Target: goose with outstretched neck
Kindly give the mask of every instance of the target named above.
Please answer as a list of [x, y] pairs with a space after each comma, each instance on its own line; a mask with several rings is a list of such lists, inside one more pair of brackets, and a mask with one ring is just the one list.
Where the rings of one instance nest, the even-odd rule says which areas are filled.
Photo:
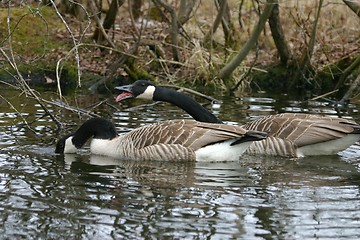
[[[285, 113], [281, 114], [271, 115], [243, 124], [242, 127], [248, 130], [262, 131], [268, 133], [269, 137], [261, 141], [253, 142], [248, 149], [248, 153], [292, 157], [296, 158], [313, 155], [332, 155], [344, 150], [356, 142], [360, 140], [360, 125], [353, 121], [345, 119], [326, 116], [298, 113]], [[171, 103], [181, 108], [198, 121], [216, 123], [223, 123], [218, 118], [188, 95], [169, 88], [157, 86], [151, 82], [146, 80], [138, 80], [132, 84], [116, 87], [121, 93], [114, 99], [118, 102], [128, 99], [135, 98], [146, 99], [156, 101], [162, 101]]]

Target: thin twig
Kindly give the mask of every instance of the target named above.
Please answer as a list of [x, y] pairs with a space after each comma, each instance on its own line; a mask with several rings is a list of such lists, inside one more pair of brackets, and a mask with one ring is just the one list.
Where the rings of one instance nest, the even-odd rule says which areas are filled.
[[[56, 12], [56, 13], [61, 20], [64, 24], [70, 35], [74, 45], [75, 51], [75, 59], [77, 64], [78, 80], [78, 85], [80, 88], [81, 84], [81, 78], [80, 61], [79, 52], [77, 46], [78, 44], [76, 39], [70, 28], [63, 17], [62, 16], [53, 0], [50, 0]], [[60, 79], [57, 79], [57, 81], [60, 81]]]
[[214, 103], [220, 103], [223, 101], [214, 98], [208, 95], [206, 95], [204, 94], [189, 88], [184, 87], [180, 87], [171, 85], [160, 85], [163, 87], [170, 87], [178, 89], [178, 91], [185, 91], [198, 96], [208, 100]]
[[[110, 51], [118, 53], [124, 55], [128, 57], [131, 57], [135, 59], [139, 59], [139, 57], [135, 55], [119, 50], [120, 49], [110, 47], [103, 45], [91, 43], [81, 43], [76, 47], [87, 47], [87, 46], [99, 48], [110, 50]], [[73, 50], [72, 48], [71, 52]]]
[[83, 109], [76, 107], [71, 106], [61, 101], [51, 101], [44, 99], [42, 99], [45, 103], [53, 105], [64, 109], [67, 110], [74, 112], [80, 115], [84, 115], [92, 117], [100, 117], [100, 115], [94, 113], [88, 110]]
[[122, 109], [124, 112], [124, 110], [127, 111], [133, 111], [143, 109], [147, 107], [154, 106], [163, 102], [158, 101], [153, 103], [147, 104], [138, 105], [136, 106]]
[[17, 66], [14, 55], [12, 47], [12, 38], [10, 33], [11, 31], [10, 23], [11, 15], [10, 8], [11, 10], [11, 4], [9, 1], [8, 11], [7, 22], [7, 26], [9, 34], [8, 40], [9, 48], [10, 53], [11, 57], [8, 56], [2, 48], [0, 48], [0, 51], [7, 61], [15, 71], [17, 75], [18, 79], [23, 91], [25, 91], [25, 93], [29, 94], [34, 97], [39, 104], [43, 109], [57, 125], [59, 127], [61, 126], [61, 122], [57, 120], [57, 118], [53, 115], [51, 113], [46, 107], [43, 103], [40, 98], [29, 86], [21, 74]]
[[163, 7], [170, 13], [171, 17], [171, 38], [172, 44], [173, 58], [175, 61], [179, 61], [178, 43], [178, 22], [175, 10], [167, 3], [162, 0], [153, 0], [153, 2]]
[[35, 132], [30, 126], [30, 125], [27, 121], [23, 116], [23, 114], [16, 109], [12, 104], [12, 103], [7, 100], [6, 98], [1, 95], [0, 94], [0, 98], [4, 100], [10, 107], [12, 109], [19, 115], [17, 116], [20, 116], [22, 120], [27, 127], [29, 129], [34, 132]]

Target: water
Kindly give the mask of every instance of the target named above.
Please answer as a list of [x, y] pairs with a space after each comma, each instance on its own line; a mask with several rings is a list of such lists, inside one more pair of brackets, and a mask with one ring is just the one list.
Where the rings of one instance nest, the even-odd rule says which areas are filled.
[[[77, 114], [47, 105], [53, 114], [67, 124], [65, 130], [58, 132], [54, 124], [35, 101], [9, 89], [0, 94], [11, 102], [18, 113], [4, 101], [0, 100], [0, 239], [330, 239], [360, 239], [360, 145], [355, 145], [335, 156], [308, 157], [297, 160], [265, 156], [246, 156], [239, 162], [217, 163], [181, 163], [126, 161], [91, 155], [87, 148], [77, 155], [58, 156], [53, 153], [56, 138], [70, 131], [82, 121]], [[224, 120], [231, 124], [242, 123], [260, 116], [275, 113], [279, 111], [321, 113], [341, 116], [360, 121], [359, 106], [351, 105], [347, 109], [338, 110], [325, 102], [301, 103], [297, 101], [280, 100], [262, 94], [257, 96], [242, 99], [224, 98], [224, 104], [214, 105], [212, 110]], [[120, 111], [108, 105], [93, 110], [105, 117], [112, 117], [118, 130], [129, 130], [145, 124], [165, 119], [189, 117], [180, 110], [166, 103], [153, 106], [125, 111]], [[85, 109], [100, 101], [96, 96], [80, 95], [75, 103], [70, 97], [69, 102]], [[22, 121], [20, 115], [29, 122], [32, 130], [16, 124]], [[45, 93], [46, 99], [56, 98], [50, 93]], [[135, 106], [134, 102], [128, 104]]]

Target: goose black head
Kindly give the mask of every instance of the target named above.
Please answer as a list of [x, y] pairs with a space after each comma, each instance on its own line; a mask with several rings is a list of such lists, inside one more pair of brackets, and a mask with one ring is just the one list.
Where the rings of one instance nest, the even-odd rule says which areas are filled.
[[58, 140], [57, 145], [56, 143], [55, 153], [61, 154], [65, 152], [66, 145], [70, 144], [67, 142], [71, 141], [72, 134], [68, 134], [70, 135], [67, 135]]
[[120, 86], [114, 88], [118, 90], [123, 92], [120, 94], [115, 98], [116, 102], [119, 102], [126, 99], [133, 98], [137, 98], [148, 99], [153, 100], [154, 94], [156, 88], [154, 84], [153, 85], [150, 81], [144, 80], [138, 80], [132, 84], [128, 85]]
[[81, 148], [87, 141], [87, 140], [91, 138], [98, 139], [103, 139], [110, 140], [116, 137], [117, 135], [116, 129], [112, 122], [106, 119], [102, 118], [93, 118], [86, 121], [73, 133], [65, 136], [58, 140], [57, 145], [56, 143], [55, 153], [61, 153], [59, 154], [68, 153], [75, 153], [77, 149]]

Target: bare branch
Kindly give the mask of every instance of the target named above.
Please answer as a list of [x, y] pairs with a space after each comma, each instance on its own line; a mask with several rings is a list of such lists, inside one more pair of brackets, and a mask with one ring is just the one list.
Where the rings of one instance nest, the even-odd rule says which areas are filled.
[[[112, 47], [114, 47], [109, 38], [107, 35], [108, 30], [113, 26], [119, 7], [122, 6], [125, 1], [126, 0], [112, 0], [109, 7], [109, 11], [108, 11], [102, 24], [99, 19], [96, 12], [96, 8], [94, 4], [94, 1], [90, 1], [90, 6], [91, 10], [93, 13], [97, 23], [98, 28], [95, 31], [93, 35], [93, 40], [94, 38], [96, 42], [101, 42], [103, 36], [107, 40]], [[99, 29], [101, 33], [100, 35], [99, 33]]]
[[227, 4], [227, 0], [221, 0], [220, 3], [220, 7], [218, 11], [218, 13], [215, 19], [212, 27], [209, 32], [208, 32], [204, 38], [204, 42], [208, 42], [212, 37], [213, 35], [216, 31], [219, 25], [220, 24], [224, 14]]
[[245, 58], [255, 44], [262, 31], [269, 16], [274, 5], [274, 0], [268, 0], [265, 5], [264, 11], [263, 12], [260, 17], [259, 21], [253, 32], [251, 36], [236, 56], [220, 70], [219, 77], [224, 80], [225, 79], [229, 78], [229, 77], [236, 67], [238, 67]]
[[196, 0], [181, 0], [180, 3], [178, 14], [178, 21], [180, 26], [184, 25], [191, 17], [191, 12], [192, 12], [196, 2]]
[[23, 114], [16, 109], [12, 104], [11, 102], [6, 99], [6, 98], [1, 95], [0, 94], [0, 98], [7, 103], [10, 107], [12, 109], [19, 115], [17, 116], [20, 116], [23, 122], [28, 128], [29, 129], [31, 129], [33, 131], [26, 119], [24, 118]]
[[351, 0], [343, 0], [343, 1], [354, 13], [358, 15], [359, 18], [360, 16], [360, 6], [359, 2], [358, 2]]
[[177, 38], [178, 32], [178, 23], [177, 19], [176, 12], [170, 5], [161, 0], [154, 0], [152, 1], [160, 5], [166, 9], [170, 14], [172, 19], [171, 20], [171, 29], [172, 35], [171, 33], [172, 39], [172, 44], [173, 58], [175, 61], [179, 61], [178, 42], [178, 36]]
[[[74, 45], [75, 49], [75, 59], [77, 64], [78, 80], [78, 85], [80, 88], [81, 84], [81, 76], [80, 63], [80, 59], [78, 50], [77, 46], [78, 44], [76, 39], [70, 28], [63, 17], [62, 16], [53, 0], [50, 0], [58, 16], [64, 24], [70, 35]], [[60, 82], [60, 79], [57, 79], [58, 82]]]
[[306, 50], [302, 58], [303, 59], [300, 65], [298, 72], [298, 77], [301, 73], [303, 74], [308, 71], [310, 66], [310, 62], [312, 57], [316, 40], [317, 26], [320, 18], [320, 14], [323, 3], [323, 0], [320, 0], [319, 3], [316, 16], [312, 29], [309, 42]]

